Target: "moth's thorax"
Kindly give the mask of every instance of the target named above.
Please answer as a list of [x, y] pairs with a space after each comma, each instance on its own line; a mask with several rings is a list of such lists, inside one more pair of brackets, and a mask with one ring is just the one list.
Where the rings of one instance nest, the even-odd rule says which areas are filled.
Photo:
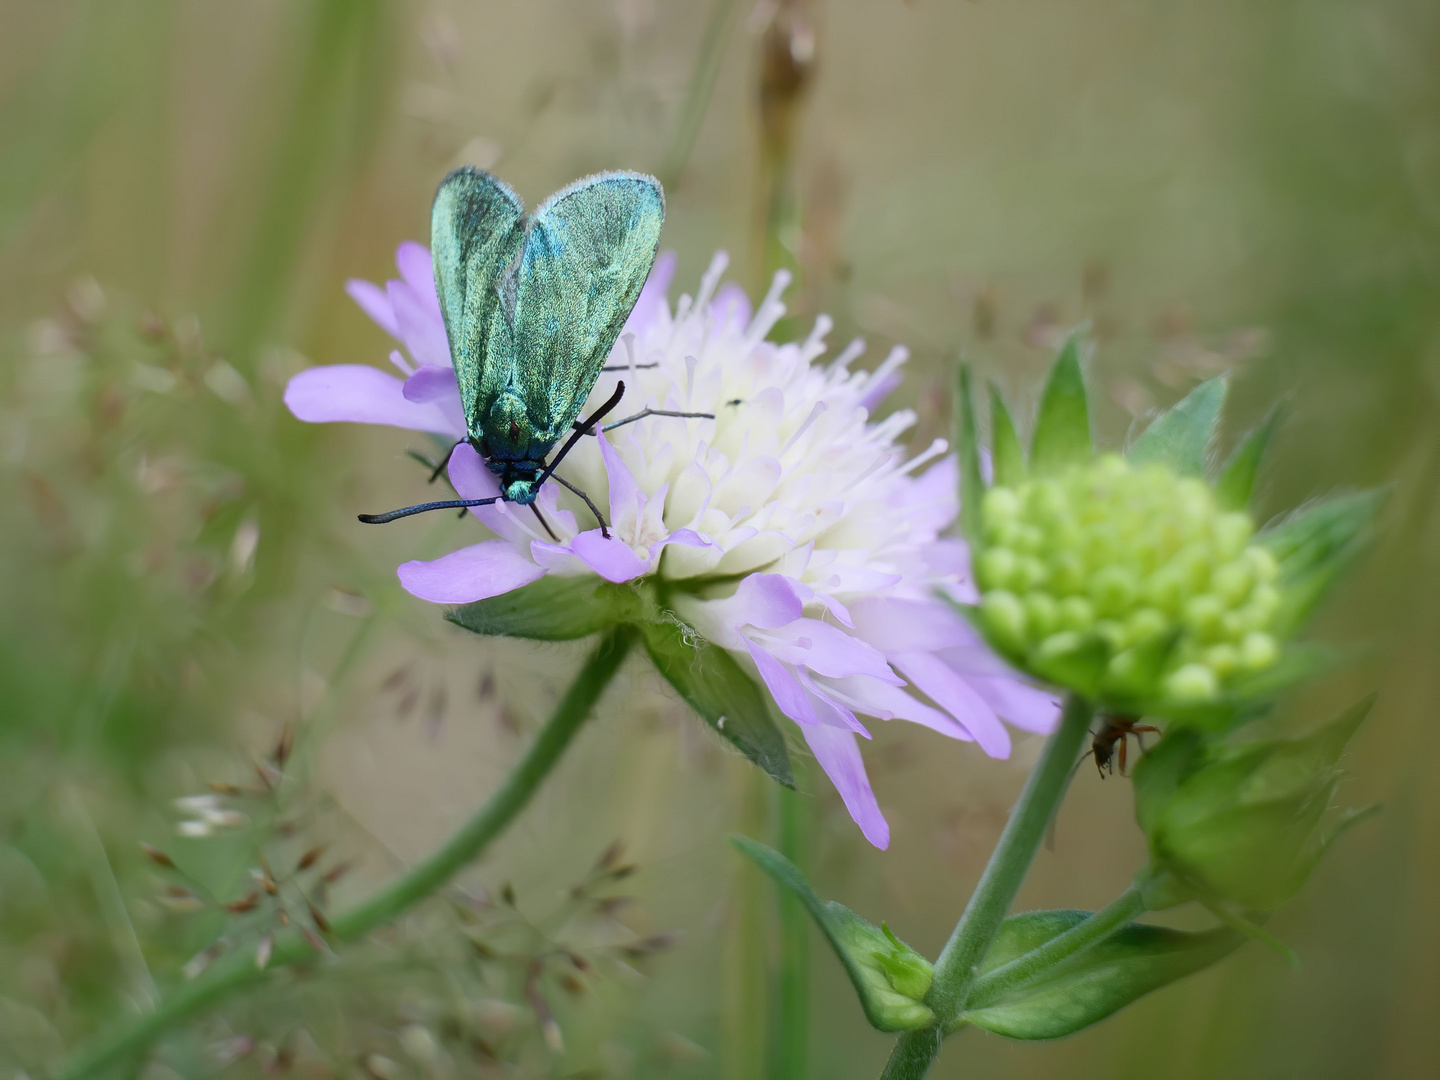
[[552, 443], [539, 437], [519, 396], [508, 390], [501, 393], [485, 417], [483, 429], [477, 438], [472, 432], [470, 441], [484, 459], [488, 469], [498, 477], [505, 500], [524, 505], [532, 503], [538, 492], [538, 479], [544, 469], [546, 453], [551, 449]]
[[483, 420], [483, 440], [486, 445], [485, 456], [502, 461], [540, 460], [545, 451], [536, 445], [535, 430], [522, 398], [508, 387], [498, 395]]

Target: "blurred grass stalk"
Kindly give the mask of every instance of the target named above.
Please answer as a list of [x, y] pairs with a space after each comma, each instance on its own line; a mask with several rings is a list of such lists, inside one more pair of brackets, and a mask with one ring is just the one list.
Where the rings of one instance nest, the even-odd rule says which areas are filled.
[[[769, 896], [753, 867], [744, 866], [735, 881], [731, 949], [727, 956], [724, 1043], [725, 1077], [740, 1080], [768, 1074], [783, 1080], [801, 1080], [809, 1074], [809, 917], [795, 897], [783, 892], [778, 901], [778, 973], [768, 959]], [[782, 270], [798, 275], [801, 220], [794, 175], [801, 115], [816, 58], [812, 0], [782, 0], [772, 6], [759, 38], [759, 170], [754, 196], [757, 233], [753, 249], [757, 294], [765, 293], [774, 274]], [[808, 874], [813, 801], [799, 792], [776, 790], [779, 851]], [[748, 771], [738, 798], [736, 828], [745, 835], [763, 835], [768, 826], [761, 808], [769, 804], [771, 784], [759, 771]]]
[[223, 324], [232, 362], [243, 373], [251, 370], [260, 348], [289, 312], [296, 270], [316, 222], [335, 213], [363, 172], [361, 167], [379, 128], [377, 120], [385, 93], [385, 80], [375, 75], [388, 69], [388, 54], [394, 43], [387, 0], [314, 0], [294, 13], [294, 36], [303, 42], [304, 54], [264, 184], [263, 201], [253, 216], [255, 222], [233, 292], [234, 300]]

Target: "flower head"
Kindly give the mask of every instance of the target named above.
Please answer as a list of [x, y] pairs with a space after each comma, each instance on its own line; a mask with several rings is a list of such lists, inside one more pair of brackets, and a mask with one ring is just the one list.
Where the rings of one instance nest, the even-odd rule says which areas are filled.
[[1258, 531], [1247, 505], [1273, 421], [1242, 443], [1225, 467], [1210, 473], [1210, 454], [1227, 389], [1224, 376], [1205, 383], [1151, 423], [1124, 455], [1095, 453], [1090, 433], [1078, 338], [1071, 338], [1054, 365], [1040, 405], [1027, 458], [1002, 399], [993, 394], [991, 481], [983, 479], [967, 375], [961, 374], [963, 527], [973, 546], [980, 600], [970, 613], [991, 644], [1016, 666], [1053, 685], [1072, 690], [1121, 715], [1145, 715], [1222, 727], [1310, 671], [1318, 654], [1288, 641], [1361, 545], [1380, 499], [1372, 492], [1320, 501], [1279, 523]]
[[[473, 605], [546, 580], [624, 584], [644, 595], [648, 618], [679, 623], [759, 677], [781, 712], [794, 721], [870, 842], [884, 848], [890, 837], [867, 778], [856, 739], [871, 737], [860, 716], [910, 720], [1004, 758], [1011, 746], [1004, 720], [1028, 731], [1049, 731], [1057, 715], [1054, 697], [1019, 680], [966, 622], [935, 596], [938, 588], [973, 599], [965, 544], [941, 535], [957, 515], [956, 468], [942, 439], [908, 461], [898, 439], [916, 420], [906, 409], [875, 422], [871, 413], [893, 385], [907, 352], [897, 347], [873, 373], [850, 370], [864, 348], [858, 341], [821, 365], [831, 321], [822, 316], [802, 342], [775, 344], [765, 339], [782, 314], [783, 272], [755, 311], [739, 287], [720, 284], [727, 260], [719, 254], [693, 297], [684, 295], [672, 310], [666, 296], [675, 258], [658, 260], [582, 416], [626, 383], [619, 417], [645, 410], [713, 414], [713, 420], [651, 415], [579, 442], [557, 472], [609, 511], [609, 537], [575, 497], [548, 482], [537, 497], [538, 512], [501, 501], [472, 511], [493, 536], [431, 561], [411, 561], [398, 568], [403, 587], [424, 600]], [[391, 357], [405, 381], [368, 366], [314, 368], [292, 379], [285, 400], [300, 419], [378, 422], [463, 439], [460, 402], [424, 248], [405, 244], [398, 254], [403, 280], [379, 287], [352, 281], [350, 293], [411, 355]], [[476, 452], [462, 441], [449, 460], [449, 479], [464, 500], [499, 495], [497, 481]]]

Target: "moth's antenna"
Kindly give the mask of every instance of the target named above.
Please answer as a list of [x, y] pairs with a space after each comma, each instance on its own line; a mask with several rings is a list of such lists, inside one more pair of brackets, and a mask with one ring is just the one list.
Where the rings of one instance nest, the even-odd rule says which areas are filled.
[[623, 396], [625, 385], [623, 381], [619, 381], [611, 397], [586, 419], [575, 424], [575, 430], [537, 479], [535, 485], [537, 489], [550, 477], [558, 465], [581, 438], [588, 434], [594, 434], [594, 425], [618, 405]]
[[448, 500], [415, 505], [376, 515], [364, 514], [358, 515], [358, 521], [368, 524], [385, 524], [406, 517], [435, 510], [472, 507], [486, 505], [504, 501], [504, 495], [474, 500]]
[[551, 527], [548, 522], [542, 514], [537, 503], [531, 503], [530, 506], [535, 516], [553, 541], [560, 544], [560, 539]]
[[606, 520], [587, 493], [557, 475], [553, 479], [576, 495], [581, 498], [594, 515], [599, 523], [603, 538], [607, 540], [611, 538]]

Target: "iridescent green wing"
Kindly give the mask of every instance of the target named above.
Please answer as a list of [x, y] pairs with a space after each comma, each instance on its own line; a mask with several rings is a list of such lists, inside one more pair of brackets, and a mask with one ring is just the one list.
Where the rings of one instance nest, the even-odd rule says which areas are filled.
[[499, 304], [499, 285], [516, 260], [525, 239], [523, 203], [507, 185], [485, 172], [467, 165], [450, 173], [440, 184], [433, 204], [431, 247], [437, 289], [468, 428], [472, 435], [480, 435], [480, 419], [489, 409], [481, 403], [485, 385], [487, 366], [508, 366], [513, 358], [508, 340], [495, 342], [493, 330], [500, 321], [491, 318]]
[[514, 336], [516, 380], [538, 439], [551, 443], [569, 428], [588, 396], [640, 292], [655, 259], [664, 218], [664, 198], [660, 183], [651, 177], [631, 172], [613, 172], [582, 179], [551, 196], [532, 216], [526, 242], [513, 278], [501, 288], [501, 302]]

